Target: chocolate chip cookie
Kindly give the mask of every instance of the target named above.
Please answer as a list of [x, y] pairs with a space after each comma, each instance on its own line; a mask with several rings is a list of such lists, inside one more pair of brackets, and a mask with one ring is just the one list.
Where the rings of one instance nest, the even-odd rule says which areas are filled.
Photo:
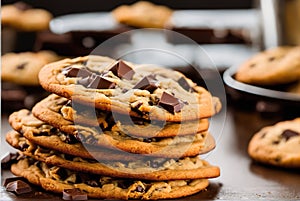
[[[172, 158], [194, 156], [209, 151], [215, 147], [214, 139], [207, 132], [199, 133], [192, 135], [163, 138], [138, 138], [127, 135], [121, 132], [109, 131], [102, 132], [98, 128], [75, 125], [69, 122], [68, 126], [59, 128], [61, 129], [52, 129], [52, 126], [35, 118], [30, 111], [24, 109], [10, 115], [9, 122], [14, 129], [24, 134], [24, 136], [28, 135], [41, 136], [47, 136], [52, 135], [50, 133], [58, 135], [62, 132], [67, 132], [72, 131], [71, 135], [84, 144], [89, 147], [90, 145], [104, 147], [118, 150], [135, 154], [144, 154], [148, 156], [163, 157]], [[66, 128], [66, 131], [62, 130]]]
[[80, 192], [86, 195], [90, 198], [107, 199], [132, 199], [153, 200], [183, 197], [194, 194], [203, 190], [209, 185], [208, 179], [184, 180], [160, 181], [120, 179], [98, 175], [89, 174], [73, 171], [55, 166], [49, 166], [42, 162], [39, 162], [29, 158], [24, 158], [17, 163], [13, 164], [11, 170], [15, 175], [25, 177], [29, 182], [42, 187], [46, 190], [57, 193], [63, 193], [68, 195], [72, 191]]
[[67, 154], [42, 147], [31, 142], [25, 138], [20, 133], [14, 132], [9, 132], [6, 136], [6, 141], [15, 148], [21, 150], [23, 154], [36, 160], [44, 162], [49, 165], [53, 165], [72, 170], [87, 173], [98, 174], [106, 176], [137, 179], [160, 180], [191, 179], [196, 179], [211, 178], [219, 176], [220, 172], [219, 168], [215, 166], [211, 166], [208, 162], [202, 160], [198, 157], [188, 157], [176, 160], [175, 159], [155, 158], [144, 158], [140, 160], [125, 162], [106, 160], [108, 161], [99, 161], [92, 159], [87, 159], [79, 157], [67, 155]]
[[14, 4], [10, 4], [1, 6], [1, 19], [2, 25], [12, 27], [18, 30], [23, 31], [38, 31], [47, 30], [49, 27], [49, 23], [53, 17], [51, 13], [48, 11], [44, 9], [37, 8], [33, 8], [29, 5], [22, 2], [18, 2]]
[[41, 68], [45, 65], [52, 62], [56, 61], [61, 58], [52, 51], [41, 51], [39, 52], [32, 52], [12, 53], [8, 53], [2, 56], [1, 57], [2, 72], [1, 75], [2, 80], [5, 81], [14, 83], [22, 85], [28, 85], [35, 86], [39, 85], [38, 75]]
[[129, 25], [134, 27], [143, 28], [164, 28], [169, 20], [171, 16], [173, 11], [167, 7], [166, 6], [156, 5], [150, 2], [143, 1], [139, 1], [134, 4], [130, 5], [123, 5], [118, 7], [112, 11], [112, 13], [115, 18], [119, 23]]
[[121, 60], [116, 61], [108, 57], [94, 56], [87, 56], [73, 59], [67, 59], [47, 65], [40, 71], [39, 76], [40, 83], [46, 90], [74, 101], [90, 105], [99, 109], [141, 118], [148, 120], [157, 119], [157, 120], [178, 122], [203, 118], [208, 118], [221, 110], [221, 104], [218, 98], [212, 96], [207, 90], [202, 87], [198, 86], [179, 72], [164, 68], [152, 65], [140, 65], [134, 64]]
[[32, 112], [36, 117], [50, 124], [55, 125], [59, 128], [68, 126], [72, 122], [79, 124], [87, 125], [96, 127], [100, 126], [102, 130], [110, 129], [114, 131], [122, 131], [128, 135], [147, 138], [152, 137], [170, 137], [195, 134], [201, 132], [207, 131], [209, 126], [208, 119], [202, 119], [194, 121], [176, 122], [149, 121], [138, 118], [133, 118], [121, 115], [113, 115], [109, 112], [96, 109], [84, 105], [76, 104], [74, 109], [72, 106], [72, 102], [65, 98], [52, 94], [38, 103], [33, 107]]
[[262, 163], [269, 164], [276, 166], [291, 168], [300, 168], [300, 118], [295, 119], [287, 121], [280, 122], [272, 126], [262, 128], [259, 132], [254, 135], [249, 144], [248, 151], [249, 154], [253, 159]]
[[235, 77], [238, 81], [251, 84], [258, 85], [272, 85], [285, 84], [293, 82], [300, 79], [300, 46], [295, 47], [279, 47], [267, 50], [259, 53], [243, 63], [238, 69], [235, 75]]

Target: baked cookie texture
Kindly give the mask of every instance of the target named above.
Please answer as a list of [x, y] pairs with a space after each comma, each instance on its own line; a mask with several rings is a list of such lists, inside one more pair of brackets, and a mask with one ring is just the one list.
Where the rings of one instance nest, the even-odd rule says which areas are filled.
[[144, 1], [139, 1], [131, 5], [123, 5], [116, 8], [112, 11], [112, 14], [116, 20], [117, 21], [122, 24], [130, 25], [131, 26], [141, 28], [164, 28], [167, 23], [172, 15], [173, 11], [169, 8], [165, 6], [157, 5], [154, 4], [150, 2]]
[[58, 166], [49, 166], [44, 163], [28, 158], [24, 158], [17, 163], [12, 165], [11, 169], [14, 174], [20, 176], [25, 177], [28, 181], [45, 189], [57, 193], [61, 193], [66, 189], [74, 189], [76, 188], [87, 193], [88, 197], [92, 198], [111, 199], [125, 199], [123, 200], [132, 199], [155, 200], [162, 199], [175, 198], [187, 196], [198, 192], [205, 189], [209, 184], [207, 179], [185, 180], [163, 181], [132, 180], [128, 179], [124, 180], [98, 175], [87, 174], [71, 171], [67, 169], [56, 167]]
[[238, 69], [235, 75], [235, 77], [238, 81], [250, 84], [259, 85], [271, 85], [286, 84], [291, 83], [295, 81], [300, 80], [300, 45], [295, 47], [278, 47], [267, 50], [259, 53], [255, 55], [251, 58], [243, 63]]
[[1, 6], [1, 22], [3, 26], [8, 26], [16, 29], [22, 31], [38, 31], [47, 30], [49, 27], [49, 23], [53, 17], [51, 13], [44, 9], [34, 8], [24, 3], [18, 2], [18, 3], [6, 5]]
[[62, 194], [64, 198], [72, 198], [72, 192], [83, 198], [114, 199], [139, 199], [152, 200], [184, 197], [204, 190], [209, 184], [208, 179], [218, 177], [221, 169], [202, 159], [200, 155], [211, 151], [215, 146], [214, 137], [208, 132], [209, 126], [209, 118], [221, 110], [221, 104], [218, 98], [213, 96], [205, 89], [197, 85], [180, 73], [175, 71], [158, 66], [132, 63], [100, 56], [88, 56], [71, 59], [66, 59], [45, 65], [39, 74], [39, 83], [52, 94], [36, 104], [32, 110], [23, 109], [12, 113], [9, 117], [9, 123], [14, 130], [6, 134], [6, 142], [19, 151], [20, 156], [11, 167], [12, 174], [26, 178], [30, 182], [43, 188], [48, 191]]
[[[217, 113], [221, 109], [221, 105], [220, 101], [217, 97], [213, 97], [205, 88], [198, 86], [179, 72], [152, 65], [135, 65], [121, 60], [117, 61], [107, 57], [95, 56], [87, 56], [73, 59], [67, 59], [46, 65], [39, 73], [40, 84], [48, 91], [67, 98], [86, 104], [91, 105], [102, 110], [115, 112], [150, 120], [155, 119], [166, 121], [173, 121], [178, 122], [203, 118], [207, 118]], [[125, 72], [118, 72], [119, 66], [123, 66], [120, 69]]]
[[281, 167], [292, 168], [300, 168], [300, 118], [297, 118], [293, 120], [283, 121], [278, 123], [274, 125], [265, 127], [255, 134], [249, 143], [248, 150], [249, 155], [255, 160], [267, 164]]
[[211, 178], [219, 176], [220, 172], [219, 168], [215, 166], [211, 166], [208, 162], [202, 160], [198, 157], [188, 157], [176, 160], [175, 159], [155, 158], [147, 158], [127, 162], [111, 161], [110, 160], [99, 162], [100, 161], [66, 155], [63, 153], [42, 147], [31, 142], [21, 135], [20, 133], [12, 131], [6, 135], [6, 141], [15, 148], [21, 150], [23, 154], [36, 160], [44, 162], [49, 165], [54, 165], [76, 171], [82, 172], [122, 178], [142, 179], [153, 180], [167, 180], [196, 179]]
[[59, 60], [60, 58], [55, 52], [49, 51], [43, 50], [45, 51], [33, 52], [11, 53], [4, 54], [6, 55], [1, 56], [1, 80], [22, 85], [38, 86], [39, 84], [38, 76], [39, 72], [43, 66], [49, 63]]
[[202, 119], [193, 121], [177, 122], [153, 121], [149, 121], [139, 118], [134, 119], [127, 116], [114, 114], [97, 109], [90, 109], [88, 106], [76, 103], [72, 104], [72, 102], [65, 98], [52, 94], [35, 105], [32, 110], [32, 113], [41, 120], [57, 127], [66, 132], [73, 133], [74, 129], [70, 128], [70, 125], [74, 124], [73, 122], [83, 125], [97, 127], [101, 127], [102, 131], [110, 129], [116, 132], [122, 132], [130, 136], [147, 138], [156, 137], [171, 137], [195, 134], [208, 130], [209, 124], [208, 119]]
[[[210, 151], [215, 147], [215, 143], [212, 137], [206, 132], [185, 136], [181, 136], [162, 138], [136, 138], [125, 134], [120, 131], [118, 132], [109, 130], [103, 133], [96, 128], [83, 126], [79, 125], [69, 124], [66, 130], [61, 126], [59, 130], [44, 122], [37, 119], [31, 115], [30, 111], [24, 109], [10, 115], [9, 122], [14, 129], [26, 135], [41, 136], [62, 135], [61, 132], [64, 132], [73, 136], [72, 138], [74, 138], [88, 146], [90, 145], [120, 150], [126, 153], [139, 154], [145, 154], [148, 156], [164, 157], [171, 158], [193, 156]], [[65, 122], [61, 121], [62, 124]]]

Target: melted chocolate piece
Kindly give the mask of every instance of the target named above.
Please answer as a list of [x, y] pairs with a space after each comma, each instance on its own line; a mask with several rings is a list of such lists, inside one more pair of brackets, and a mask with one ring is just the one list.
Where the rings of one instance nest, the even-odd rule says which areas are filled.
[[120, 78], [124, 78], [130, 80], [131, 80], [133, 76], [135, 73], [133, 69], [124, 62], [124, 61], [121, 60], [117, 62], [114, 66], [109, 69], [110, 71], [114, 73], [114, 75], [118, 76]]
[[6, 190], [10, 192], [14, 192], [19, 195], [22, 194], [31, 192], [32, 190], [30, 186], [28, 184], [21, 180], [16, 180], [11, 182], [6, 185]]
[[89, 76], [93, 73], [92, 72], [85, 68], [73, 67], [74, 66], [69, 66], [67, 67], [62, 70], [62, 74], [63, 74], [67, 77], [82, 77], [84, 78]]
[[173, 96], [165, 92], [163, 92], [163, 93], [158, 104], [160, 106], [165, 109], [169, 112], [173, 114], [177, 112], [180, 112], [184, 105], [183, 103]]
[[150, 75], [146, 76], [137, 83], [133, 88], [136, 89], [148, 90], [151, 93], [153, 93], [154, 90], [157, 89], [157, 81], [153, 75]]
[[116, 84], [115, 83], [108, 80], [104, 77], [98, 75], [96, 76], [95, 76], [93, 80], [87, 85], [87, 88], [100, 89], [111, 89], [115, 88]]
[[292, 130], [286, 129], [288, 130], [282, 131], [284, 132], [280, 135], [287, 141], [291, 138], [296, 136], [300, 136], [300, 134], [299, 133]]
[[12, 164], [17, 161], [17, 160], [19, 157], [20, 156], [18, 152], [16, 153], [8, 153], [3, 159], [2, 157], [1, 164], [1, 168], [4, 169], [9, 169], [11, 165]]
[[66, 136], [65, 142], [69, 144], [73, 144], [78, 143], [78, 140], [74, 137], [76, 136], [69, 134], [64, 135]]
[[83, 192], [78, 188], [73, 188], [75, 189], [64, 189], [63, 192], [63, 199], [66, 200], [86, 200], [88, 199], [87, 194]]
[[187, 91], [191, 91], [192, 88], [191, 87], [188, 83], [184, 77], [182, 77], [177, 81], [180, 86]]

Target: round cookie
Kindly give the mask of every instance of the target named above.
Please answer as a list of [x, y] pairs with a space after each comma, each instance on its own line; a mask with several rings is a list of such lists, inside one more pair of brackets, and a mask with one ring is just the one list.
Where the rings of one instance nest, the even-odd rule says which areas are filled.
[[254, 135], [249, 144], [248, 149], [248, 153], [253, 159], [262, 163], [289, 168], [300, 168], [300, 118], [295, 119], [287, 121], [280, 122], [272, 126], [262, 128], [259, 132]]
[[11, 132], [6, 135], [6, 141], [15, 148], [21, 150], [23, 154], [36, 160], [44, 162], [48, 165], [53, 165], [72, 170], [80, 172], [95, 174], [120, 178], [145, 179], [152, 180], [162, 180], [195, 179], [211, 178], [219, 176], [220, 172], [219, 168], [211, 165], [197, 156], [195, 157], [188, 157], [176, 160], [172, 159], [156, 158], [143, 158], [139, 160], [131, 161], [127, 162], [123, 161], [110, 161], [110, 160], [98, 162], [97, 160], [86, 159], [79, 157], [70, 156], [63, 153], [44, 148], [29, 141], [20, 134], [16, 132]]
[[35, 85], [35, 86], [39, 85], [38, 75], [41, 68], [48, 63], [56, 61], [61, 58], [51, 51], [41, 51], [36, 53], [32, 52], [14, 53], [7, 53], [1, 57], [2, 63], [2, 71], [1, 76], [2, 80], [22, 85]]
[[21, 31], [39, 31], [46, 30], [49, 28], [49, 24], [51, 20], [53, 17], [51, 13], [44, 9], [33, 8], [30, 6], [22, 2], [16, 2], [18, 3], [7, 5], [5, 5], [1, 6], [1, 19], [2, 25], [11, 27]]
[[26, 158], [19, 161], [19, 162], [12, 165], [11, 170], [13, 174], [26, 178], [29, 182], [42, 187], [46, 190], [57, 193], [61, 193], [67, 189], [72, 189], [76, 188], [81, 192], [85, 192], [89, 198], [108, 199], [120, 199], [129, 200], [127, 199], [152, 200], [165, 199], [182, 197], [194, 194], [206, 188], [209, 184], [208, 179], [186, 180], [160, 181], [132, 180], [128, 179], [123, 180], [99, 175], [85, 174], [68, 170], [63, 168], [55, 167], [57, 166], [49, 167], [44, 163], [35, 161], [32, 159]]
[[137, 117], [149, 120], [157, 119], [157, 120], [178, 122], [210, 117], [221, 110], [221, 104], [218, 98], [212, 96], [207, 90], [202, 87], [198, 86], [179, 72], [164, 68], [152, 65], [135, 65], [121, 60], [116, 61], [106, 57], [96, 56], [89, 56], [72, 59], [67, 59], [46, 65], [39, 73], [40, 84], [47, 90], [56, 94], [100, 109]]
[[37, 119], [27, 110], [23, 109], [10, 115], [9, 122], [14, 129], [24, 134], [24, 136], [29, 135], [41, 136], [58, 135], [62, 132], [67, 132], [72, 131], [72, 135], [78, 140], [83, 143], [89, 148], [90, 145], [104, 147], [134, 154], [145, 154], [146, 156], [157, 157], [162, 157], [173, 158], [193, 156], [207, 152], [215, 147], [215, 143], [213, 137], [206, 132], [196, 134], [196, 135], [181, 136], [164, 138], [136, 138], [128, 136], [121, 132], [107, 131], [103, 133], [96, 129], [97, 128], [74, 125], [70, 122], [58, 130], [48, 124]]
[[77, 111], [72, 107], [72, 103], [68, 99], [52, 94], [38, 103], [33, 107], [32, 112], [36, 117], [59, 128], [69, 125], [69, 121], [74, 122], [74, 124], [82, 124], [96, 127], [100, 126], [102, 130], [110, 129], [117, 132], [122, 132], [128, 135], [133, 136], [146, 138], [153, 137], [170, 137], [194, 134], [201, 132], [208, 131], [209, 123], [207, 119], [202, 119], [194, 121], [176, 122], [146, 121], [142, 119], [133, 119], [122, 115], [114, 116], [111, 113], [92, 108], [88, 106], [77, 104]]
[[2, 6], [1, 7], [1, 20], [2, 26], [16, 26], [17, 22], [18, 21], [20, 16], [22, 12], [22, 10], [18, 9], [16, 6], [12, 5], [4, 5]]
[[143, 1], [138, 1], [138, 2], [132, 5], [123, 5], [118, 7], [112, 11], [112, 13], [116, 20], [120, 23], [129, 25], [134, 27], [145, 28], [164, 28], [166, 24], [169, 20], [171, 16], [173, 11], [167, 7], [165, 6], [159, 6], [149, 2]]
[[38, 31], [45, 30], [49, 29], [49, 24], [53, 17], [51, 13], [46, 10], [42, 9], [36, 9], [38, 8], [34, 9], [29, 9], [22, 12], [19, 20], [17, 21], [16, 26], [19, 29], [23, 31]]
[[300, 46], [296, 47], [279, 47], [267, 50], [259, 53], [243, 63], [237, 70], [235, 77], [238, 81], [251, 84], [258, 85], [269, 85], [286, 84], [300, 79]]

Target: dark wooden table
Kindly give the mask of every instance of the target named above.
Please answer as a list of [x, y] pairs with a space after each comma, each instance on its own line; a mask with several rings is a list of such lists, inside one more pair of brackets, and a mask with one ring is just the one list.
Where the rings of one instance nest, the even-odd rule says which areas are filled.
[[[251, 109], [247, 109], [239, 107], [236, 102], [228, 101], [227, 108], [224, 108], [220, 114], [211, 119], [212, 125], [211, 131], [215, 137], [217, 142], [216, 148], [212, 152], [202, 157], [214, 164], [220, 166], [221, 170], [221, 176], [215, 179], [212, 179], [210, 185], [206, 191], [197, 194], [180, 200], [300, 200], [300, 170], [290, 170], [271, 167], [258, 164], [252, 161], [247, 154], [247, 146], [251, 136], [263, 126], [270, 125], [284, 119], [293, 118], [290, 116], [273, 113], [266, 115]], [[42, 192], [41, 194], [30, 195], [29, 198], [25, 196], [16, 196], [11, 193], [7, 193], [2, 187], [0, 195], [2, 200], [26, 201], [27, 200], [61, 200], [61, 196]], [[4, 139], [5, 133], [10, 129], [7, 120], [7, 114], [2, 114], [1, 131], [2, 144], [1, 145], [1, 155], [10, 150]], [[8, 171], [2, 171], [2, 181], [5, 177], [10, 176]]]

